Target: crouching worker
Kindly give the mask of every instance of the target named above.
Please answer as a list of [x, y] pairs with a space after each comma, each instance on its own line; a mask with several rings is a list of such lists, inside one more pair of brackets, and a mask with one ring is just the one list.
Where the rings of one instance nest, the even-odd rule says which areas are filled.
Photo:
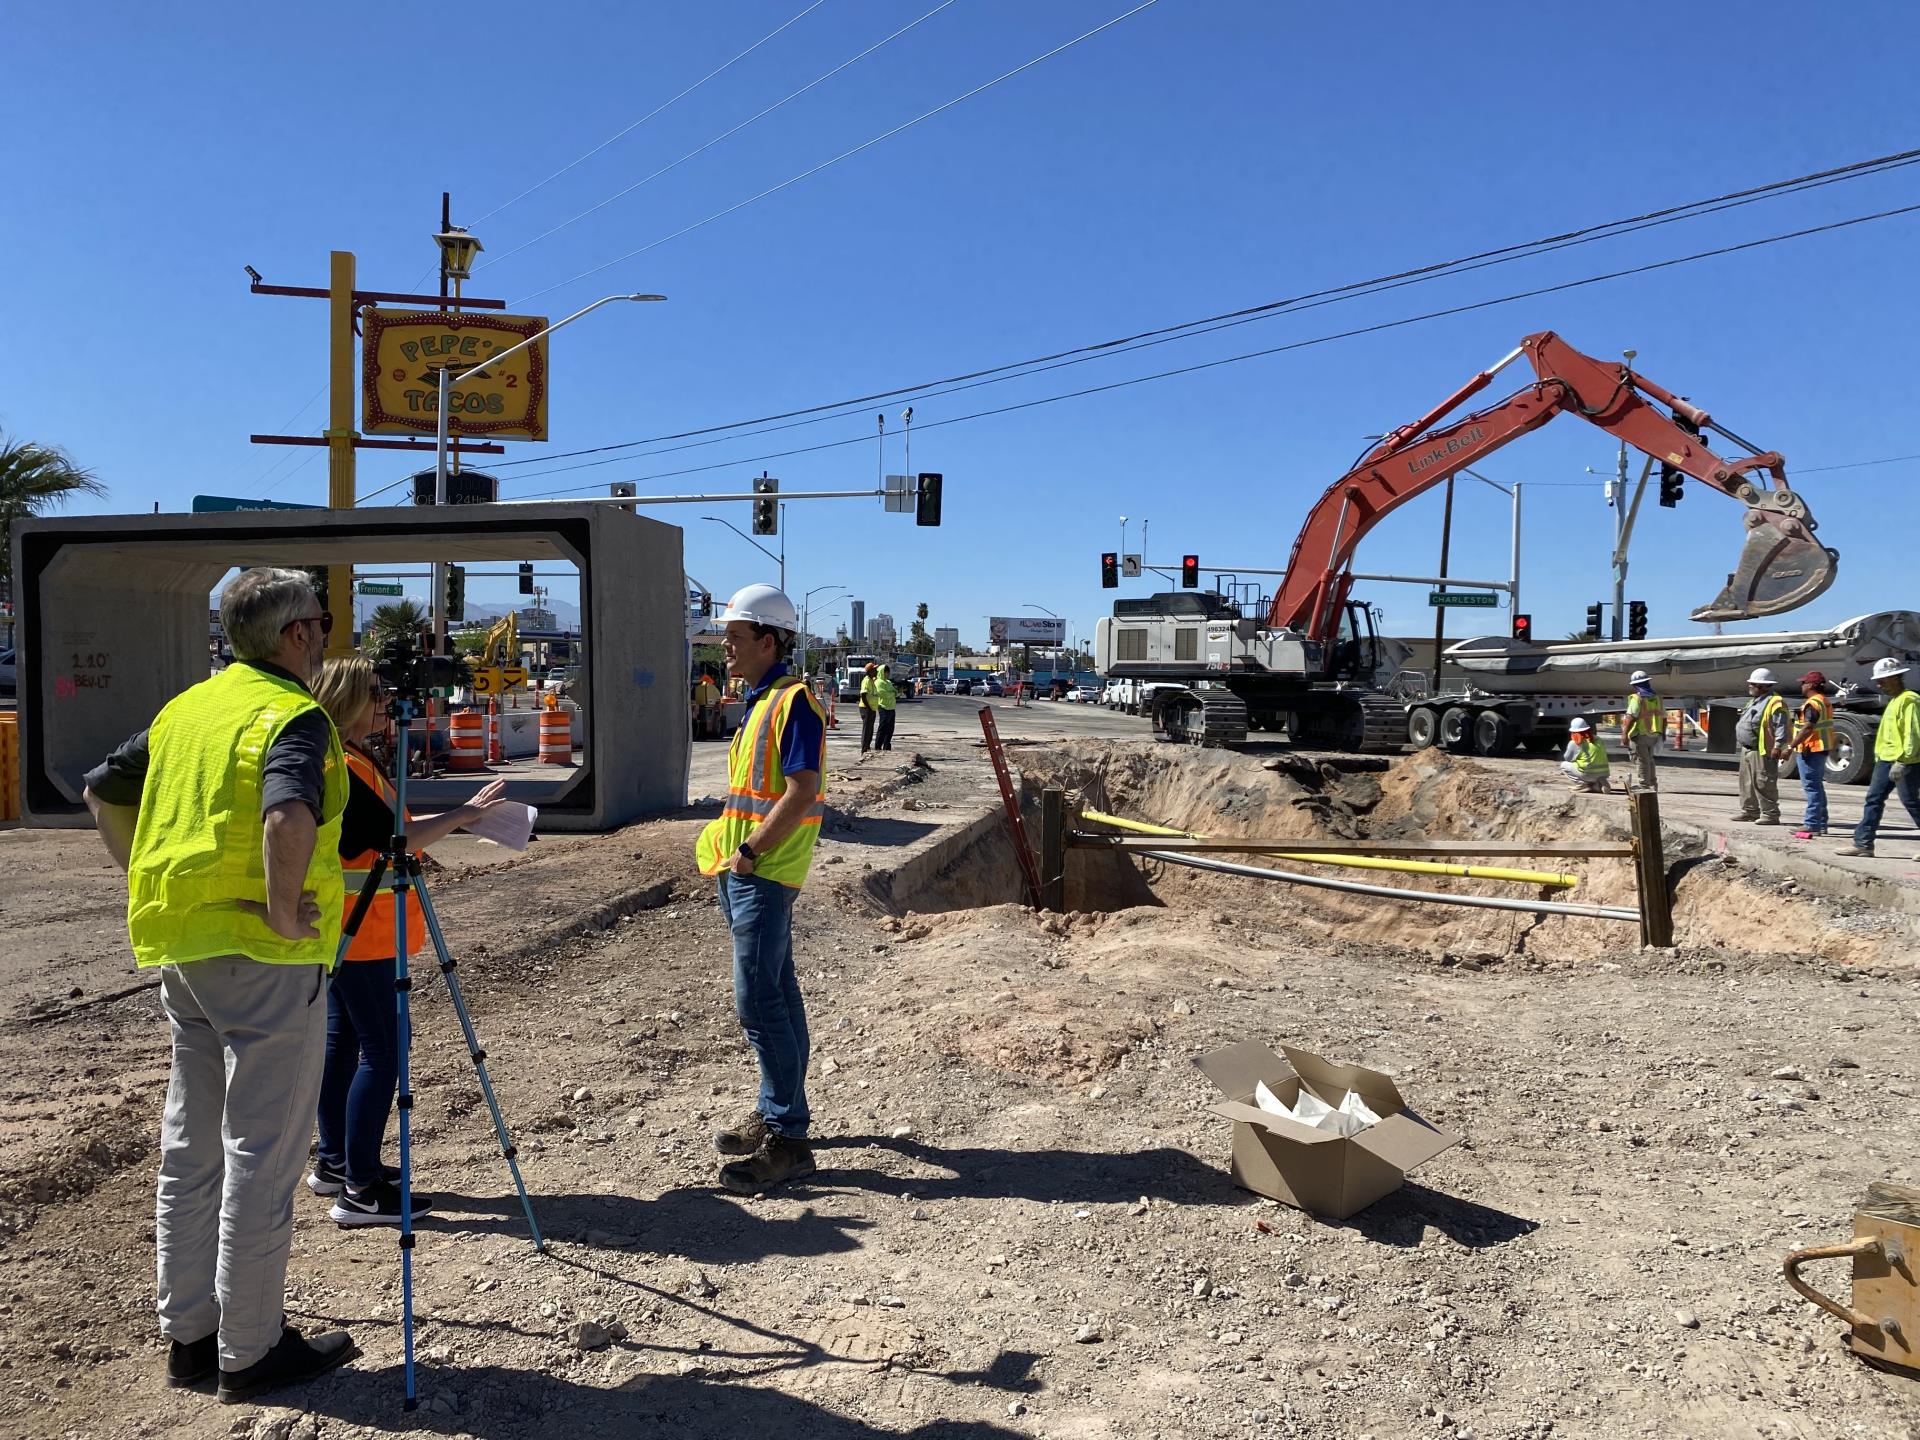
[[1610, 763], [1604, 747], [1596, 739], [1590, 722], [1583, 717], [1576, 717], [1569, 726], [1570, 739], [1559, 768], [1575, 782], [1571, 788], [1576, 793], [1604, 793], [1610, 789], [1609, 777]]
[[734, 1193], [754, 1193], [813, 1173], [817, 1167], [807, 1140], [811, 1117], [804, 1087], [810, 1040], [792, 952], [792, 905], [807, 876], [824, 809], [824, 716], [817, 700], [786, 664], [799, 623], [791, 600], [775, 587], [756, 583], [737, 592], [722, 615], [728, 672], [746, 684], [747, 713], [729, 748], [729, 791], [720, 817], [703, 828], [695, 850], [700, 871], [717, 879], [719, 906], [732, 934], [736, 1013], [758, 1062], [761, 1083], [755, 1109], [713, 1137], [720, 1154], [745, 1158], [721, 1167], [720, 1183]]
[[[402, 1214], [398, 1169], [382, 1165], [380, 1154], [397, 1087], [400, 1050], [396, 996], [395, 905], [384, 881], [332, 978], [326, 1008], [326, 1048], [318, 1101], [319, 1152], [306, 1184], [317, 1195], [334, 1198], [329, 1217], [343, 1226], [398, 1225]], [[350, 784], [338, 844], [344, 891], [344, 915], [350, 915], [363, 882], [393, 838], [396, 790], [363, 743], [384, 726], [383, 695], [371, 661], [359, 655], [327, 660], [314, 694], [341, 734]], [[505, 782], [496, 779], [467, 804], [438, 815], [408, 817], [407, 836], [417, 855], [456, 829], [479, 818], [500, 801]], [[408, 891], [406, 929], [409, 960], [420, 952], [428, 937], [419, 899]], [[413, 1188], [410, 1208], [415, 1219], [432, 1208], [432, 1199]]]

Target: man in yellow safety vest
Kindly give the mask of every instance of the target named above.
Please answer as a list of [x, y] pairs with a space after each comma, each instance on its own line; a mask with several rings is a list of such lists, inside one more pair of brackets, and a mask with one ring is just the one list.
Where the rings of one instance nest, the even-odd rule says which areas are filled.
[[703, 828], [695, 848], [700, 871], [717, 880], [720, 909], [732, 932], [735, 1011], [758, 1062], [761, 1082], [755, 1109], [713, 1137], [720, 1154], [745, 1157], [721, 1167], [720, 1182], [728, 1190], [749, 1195], [814, 1173], [817, 1165], [807, 1140], [811, 1116], [804, 1085], [811, 1044], [792, 951], [792, 906], [807, 876], [823, 813], [825, 721], [819, 702], [786, 665], [799, 622], [791, 600], [776, 587], [757, 583], [738, 590], [721, 616], [729, 672], [745, 681], [748, 710], [729, 751], [729, 792], [720, 817]]
[[1762, 668], [1751, 671], [1748, 684], [1750, 702], [1736, 723], [1735, 732], [1739, 758], [1740, 809], [1734, 819], [1769, 826], [1779, 824], [1778, 765], [1788, 752], [1788, 721], [1786, 700], [1776, 692], [1777, 681], [1770, 669]]
[[1871, 674], [1878, 688], [1888, 698], [1875, 733], [1874, 750], [1875, 761], [1860, 820], [1855, 829], [1852, 844], [1838, 853], [1849, 856], [1873, 857], [1875, 839], [1889, 795], [1897, 791], [1916, 828], [1920, 830], [1920, 694], [1906, 688], [1912, 665], [1908, 660], [1889, 656], [1876, 661]]
[[878, 716], [874, 744], [874, 750], [891, 751], [897, 710], [897, 690], [891, 678], [889, 665], [880, 665], [874, 681], [873, 697]]
[[1575, 782], [1572, 788], [1575, 793], [1603, 793], [1609, 790], [1610, 763], [1604, 747], [1595, 739], [1592, 724], [1583, 717], [1576, 717], [1569, 725], [1570, 738], [1560, 768]]
[[127, 741], [86, 777], [86, 798], [108, 850], [128, 875], [128, 928], [136, 962], [159, 971], [161, 1003], [171, 1025], [173, 1067], [162, 1120], [155, 1228], [160, 1326], [170, 1340], [167, 1383], [189, 1387], [218, 1376], [219, 1396], [228, 1402], [325, 1372], [358, 1353], [344, 1330], [306, 1339], [283, 1318], [294, 1192], [305, 1166], [322, 1075], [328, 983], [342, 929], [344, 892], [337, 846], [349, 790], [348, 771], [335, 727], [310, 693], [332, 624], [304, 574], [279, 568], [242, 571], [221, 593], [221, 620], [236, 662], [170, 700], [147, 730]]
[[1665, 728], [1664, 708], [1653, 687], [1649, 673], [1637, 669], [1630, 677], [1630, 688], [1626, 701], [1623, 732], [1634, 767], [1633, 789], [1658, 790], [1654, 751], [1664, 738]]

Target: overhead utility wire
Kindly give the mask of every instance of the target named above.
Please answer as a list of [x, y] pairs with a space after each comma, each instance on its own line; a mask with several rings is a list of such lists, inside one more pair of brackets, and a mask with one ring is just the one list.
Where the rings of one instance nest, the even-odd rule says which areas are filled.
[[[1082, 398], [1355, 337], [1369, 335], [1613, 281], [1920, 212], [1918, 203], [1739, 243], [1382, 322], [1077, 390], [916, 425], [918, 432]], [[872, 442], [871, 433], [840, 440], [678, 470], [626, 477], [637, 482], [669, 478]], [[515, 498], [543, 498], [597, 488], [591, 484], [536, 492]]]
[[538, 182], [479, 217], [475, 224], [482, 223], [572, 170], [645, 124], [746, 57], [822, 5], [826, 0], [815, 0], [806, 7], [745, 49], [610, 137]]
[[953, 4], [957, 0], [942, 0], [934, 8], [772, 104], [675, 160], [545, 231], [489, 259], [476, 268], [481, 271], [510, 258], [637, 190], [717, 145], [836, 75]]
[[923, 113], [733, 205], [671, 233], [564, 280], [515, 299], [516, 306], [583, 280], [743, 209], [893, 137], [1081, 43], [1156, 4], [1159, 0], [1144, 0], [1107, 21]]
[[[1505, 255], [1450, 271], [1421, 273], [1367, 290], [1350, 288], [1294, 303], [1292, 309], [1267, 308], [1178, 333], [1152, 332], [1157, 338], [1094, 348], [1092, 353], [1076, 354], [1048, 363], [1027, 362], [1030, 368], [1005, 367], [1005, 372], [984, 372], [985, 377], [954, 383], [934, 382], [931, 387], [916, 387], [908, 393], [916, 400], [925, 400], [1010, 381], [1029, 378], [1063, 368], [1195, 338], [1244, 325], [1306, 311], [1524, 259], [1600, 239], [1607, 239], [1755, 202], [1761, 196], [1695, 212], [1692, 216], [1669, 217], [1601, 236], [1589, 236], [1549, 246], [1526, 255]], [[844, 418], [850, 409], [867, 403], [861, 400], [825, 407], [829, 412], [753, 428], [714, 427], [732, 432], [709, 437], [642, 452], [647, 457], [744, 439]], [[628, 456], [614, 455], [573, 465], [524, 472], [516, 479], [526, 479], [619, 463]], [[567, 457], [553, 456], [507, 463], [521, 465]]]
[[1786, 194], [1881, 173], [1920, 162], [1920, 148], [1727, 193], [1362, 280], [957, 375], [751, 419], [502, 463], [498, 468], [541, 463], [735, 430], [912, 395], [937, 387], [1045, 364], [1075, 356], [1112, 352], [1150, 338], [1206, 327], [1224, 328], [1224, 322], [1307, 306], [1311, 301], [1396, 287], [1399, 283], [1471, 269], [1570, 246], [1622, 234]]

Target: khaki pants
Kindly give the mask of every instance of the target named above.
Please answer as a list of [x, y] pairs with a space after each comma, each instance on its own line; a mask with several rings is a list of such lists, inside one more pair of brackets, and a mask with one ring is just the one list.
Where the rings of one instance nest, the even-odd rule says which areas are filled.
[[1633, 789], [1658, 790], [1654, 758], [1654, 752], [1659, 736], [1650, 734], [1636, 734], [1629, 737], [1628, 744], [1634, 769]]
[[1772, 758], [1760, 750], [1743, 748], [1739, 752], [1739, 774], [1740, 818], [1778, 821], [1780, 815], [1777, 767]]

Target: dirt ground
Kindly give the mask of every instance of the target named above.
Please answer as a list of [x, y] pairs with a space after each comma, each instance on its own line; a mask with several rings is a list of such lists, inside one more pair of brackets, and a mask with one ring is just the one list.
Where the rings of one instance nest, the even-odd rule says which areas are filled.
[[[924, 864], [925, 846], [977, 819], [992, 789], [978, 750], [960, 729], [861, 768], [836, 750], [835, 814], [795, 926], [810, 1015], [820, 1174], [804, 1186], [749, 1202], [718, 1192], [708, 1131], [752, 1101], [753, 1067], [732, 1015], [724, 927], [688, 859], [697, 816], [547, 842], [512, 860], [459, 859], [435, 890], [551, 1253], [534, 1253], [443, 989], [426, 987], [417, 1027], [417, 1182], [439, 1198], [415, 1253], [422, 1408], [400, 1410], [398, 1257], [390, 1234], [337, 1230], [301, 1192], [288, 1300], [296, 1324], [352, 1328], [364, 1358], [277, 1405], [232, 1407], [163, 1387], [152, 1313], [151, 1190], [165, 1026], [125, 960], [118, 884], [89, 834], [0, 833], [0, 963], [15, 996], [0, 1036], [0, 1434], [27, 1436], [713, 1435], [1160, 1437], [1920, 1437], [1920, 1380], [1868, 1370], [1839, 1349], [1838, 1325], [1785, 1289], [1778, 1262], [1790, 1248], [1846, 1239], [1853, 1202], [1873, 1179], [1919, 1183], [1920, 993], [1903, 922], [1702, 856], [1673, 855], [1680, 946], [1642, 953], [1631, 925], [1376, 902], [1076, 854], [1063, 917], [1025, 911], [1001, 831]], [[1410, 756], [1379, 774], [1264, 768], [1259, 758], [1059, 738], [1011, 748], [1032, 782], [1068, 783], [1121, 812], [1224, 835], [1448, 835], [1540, 840], [1606, 834], [1609, 822], [1474, 762]], [[1248, 1037], [1388, 1070], [1422, 1115], [1466, 1136], [1395, 1195], [1335, 1225], [1238, 1191], [1226, 1174], [1229, 1131], [1191, 1057]], [[1580, 902], [1631, 903], [1623, 864], [1578, 861]]]

